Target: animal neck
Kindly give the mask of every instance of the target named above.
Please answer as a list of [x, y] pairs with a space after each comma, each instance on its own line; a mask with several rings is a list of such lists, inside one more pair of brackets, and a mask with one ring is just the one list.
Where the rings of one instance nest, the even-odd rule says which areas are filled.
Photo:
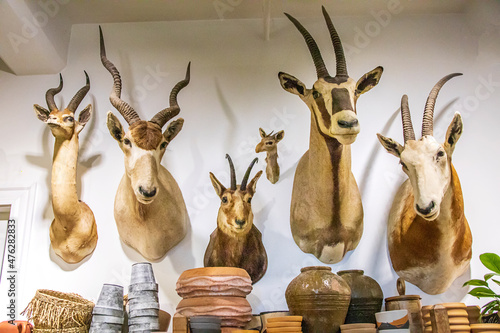
[[266, 162], [266, 175], [269, 180], [271, 176], [272, 177], [279, 177], [279, 173], [280, 171], [279, 166], [277, 161], [278, 157], [277, 149], [272, 151], [267, 151]]
[[441, 209], [440, 214], [437, 219], [440, 222], [447, 222], [453, 225], [463, 220], [464, 218], [464, 207], [463, 196], [459, 179], [458, 175], [454, 167], [450, 162], [451, 175], [450, 179], [450, 183], [443, 197], [441, 204]]
[[56, 219], [64, 223], [70, 223], [80, 220], [81, 209], [77, 195], [76, 186], [76, 169], [78, 157], [79, 144], [78, 135], [74, 134], [70, 139], [64, 139], [56, 138], [54, 149], [51, 184], [52, 188], [52, 205]]

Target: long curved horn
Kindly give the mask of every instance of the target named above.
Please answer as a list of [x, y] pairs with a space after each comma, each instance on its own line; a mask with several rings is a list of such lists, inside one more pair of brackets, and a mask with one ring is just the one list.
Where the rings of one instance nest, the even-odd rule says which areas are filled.
[[56, 105], [54, 100], [54, 96], [62, 90], [63, 86], [63, 79], [61, 73], [60, 75], [60, 79], [59, 86], [55, 88], [48, 89], [46, 93], [46, 102], [50, 112], [58, 109]]
[[88, 92], [90, 88], [90, 82], [89, 77], [86, 71], [84, 71], [86, 78], [86, 85], [79, 90], [75, 95], [70, 102], [67, 107], [68, 110], [74, 113], [85, 96]]
[[295, 18], [288, 14], [284, 13], [296, 27], [302, 35], [306, 42], [312, 57], [315, 65], [318, 78], [324, 78], [330, 76], [326, 67], [323, 60], [317, 44], [313, 38], [309, 33]]
[[422, 136], [429, 135], [433, 135], [433, 118], [435, 102], [439, 92], [443, 85], [449, 80], [454, 77], [459, 76], [464, 74], [460, 73], [453, 73], [444, 77], [436, 83], [436, 84], [432, 89], [427, 99], [424, 111], [422, 126]]
[[229, 163], [230, 169], [231, 186], [230, 189], [232, 190], [236, 190], [236, 178], [234, 165], [230, 156], [228, 155], [230, 154], [226, 154], [226, 160], [227, 158]]
[[329, 31], [334, 48], [335, 55], [336, 61], [336, 76], [343, 76], [347, 77], [348, 75], [346, 62], [344, 53], [341, 41], [335, 28], [324, 6], [322, 6], [322, 11]]
[[403, 95], [401, 101], [401, 114], [403, 126], [404, 142], [405, 143], [409, 140], [415, 140], [415, 135], [414, 130], [412, 124], [407, 95]]
[[248, 180], [251, 170], [256, 162], [258, 161], [258, 158], [255, 158], [250, 164], [245, 174], [241, 183], [240, 188], [241, 191], [245, 191]]
[[101, 61], [105, 68], [110, 72], [112, 76], [114, 81], [113, 88], [109, 98], [111, 103], [122, 115], [129, 125], [131, 125], [135, 122], [140, 120], [140, 117], [138, 115], [130, 105], [121, 99], [121, 91], [122, 85], [121, 78], [119, 72], [114, 65], [107, 59], [106, 54], [103, 36], [101, 27], [99, 25], [100, 41], [100, 51]]
[[177, 95], [179, 91], [188, 85], [190, 81], [190, 66], [191, 62], [189, 62], [186, 72], [185, 79], [177, 83], [173, 88], [170, 94], [170, 106], [162, 110], [155, 115], [150, 121], [157, 124], [162, 127], [171, 119], [179, 114], [180, 108], [177, 101]]

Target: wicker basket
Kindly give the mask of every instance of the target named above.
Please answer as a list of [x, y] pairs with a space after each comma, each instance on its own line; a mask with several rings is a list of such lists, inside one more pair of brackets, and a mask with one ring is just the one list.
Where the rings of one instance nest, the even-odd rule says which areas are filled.
[[79, 295], [72, 293], [66, 293], [42, 289], [37, 291], [35, 296], [28, 305], [22, 314], [26, 315], [29, 321], [32, 321], [35, 327], [35, 332], [44, 333], [53, 333], [57, 332], [74, 333], [87, 332], [91, 322], [94, 303], [90, 302]]

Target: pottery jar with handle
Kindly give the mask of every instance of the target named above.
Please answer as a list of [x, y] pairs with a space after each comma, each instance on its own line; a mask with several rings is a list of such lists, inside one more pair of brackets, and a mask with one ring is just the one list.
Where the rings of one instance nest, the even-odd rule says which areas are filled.
[[400, 296], [389, 297], [385, 299], [385, 307], [387, 311], [404, 309], [408, 310], [410, 325], [410, 331], [413, 333], [424, 333], [424, 324], [422, 319], [421, 308], [421, 297], [418, 295], [405, 295], [406, 290], [405, 286], [405, 282], [402, 278], [398, 278], [397, 283], [397, 289]]

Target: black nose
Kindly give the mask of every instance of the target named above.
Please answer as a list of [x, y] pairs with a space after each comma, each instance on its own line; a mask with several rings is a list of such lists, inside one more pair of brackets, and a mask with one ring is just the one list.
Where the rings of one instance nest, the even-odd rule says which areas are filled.
[[243, 227], [244, 223], [245, 225], [245, 220], [240, 220], [236, 219], [235, 222], [239, 227]]
[[139, 192], [144, 196], [149, 198], [155, 196], [156, 194], [156, 188], [154, 188], [150, 191], [148, 191], [144, 190], [140, 185], [139, 190]]
[[358, 120], [356, 119], [349, 121], [342, 120], [338, 120], [338, 125], [342, 128], [351, 128], [357, 125], [358, 124]]
[[435, 202], [433, 201], [431, 201], [431, 202], [427, 207], [423, 209], [417, 204], [416, 207], [417, 211], [423, 215], [428, 215], [435, 206]]

